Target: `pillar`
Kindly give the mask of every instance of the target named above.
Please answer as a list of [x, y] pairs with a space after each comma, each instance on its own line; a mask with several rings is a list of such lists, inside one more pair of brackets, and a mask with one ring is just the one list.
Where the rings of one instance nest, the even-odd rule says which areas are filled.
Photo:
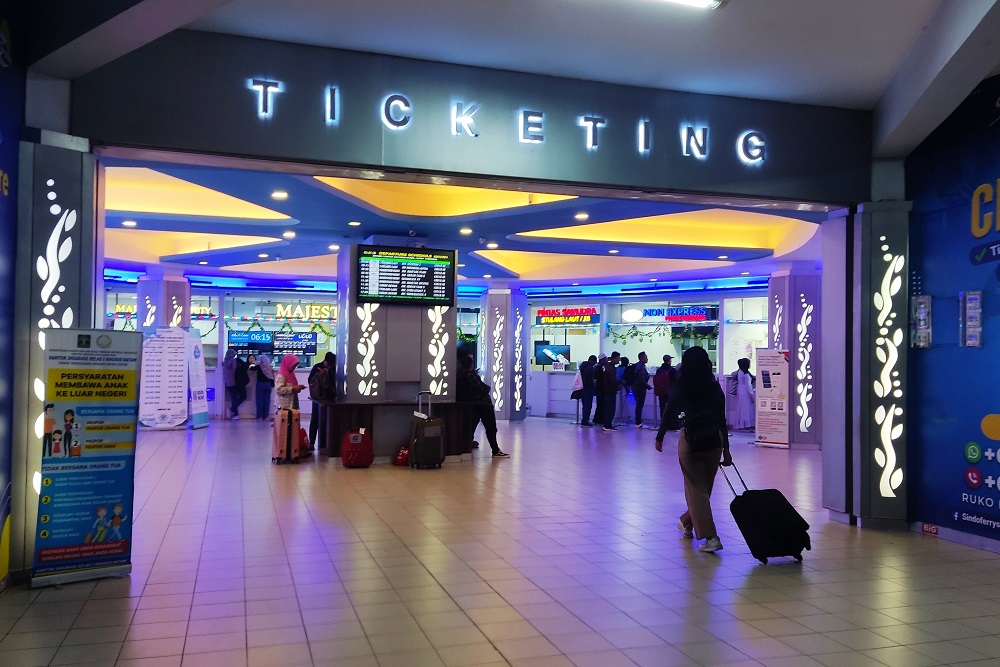
[[38, 496], [34, 479], [40, 472], [44, 381], [43, 374], [45, 331], [57, 328], [92, 328], [95, 324], [95, 315], [104, 311], [103, 267], [98, 250], [103, 220], [95, 220], [100, 194], [95, 187], [95, 162], [86, 141], [47, 133], [42, 138], [49, 143], [21, 142], [19, 168], [16, 311], [20, 315], [14, 319], [13, 344], [17, 353], [12, 374], [14, 386], [23, 388], [14, 395], [13, 448], [13, 478], [11, 570], [21, 580], [32, 565]]
[[789, 425], [789, 442], [792, 447], [815, 447], [821, 445], [822, 417], [819, 408], [821, 404], [821, 309], [820, 305], [821, 287], [820, 275], [814, 264], [782, 267], [770, 277], [768, 294], [770, 339], [771, 349], [789, 350], [789, 401], [792, 407]]
[[490, 288], [481, 300], [483, 327], [480, 335], [482, 368], [485, 382], [491, 386], [494, 406], [498, 420], [523, 421], [527, 415], [527, 384], [530, 365], [528, 340], [530, 332], [529, 311], [527, 298], [521, 291], [508, 288]]
[[140, 278], [137, 287], [137, 330], [147, 331], [162, 327], [190, 327], [190, 283], [186, 276], [165, 274], [152, 271]]

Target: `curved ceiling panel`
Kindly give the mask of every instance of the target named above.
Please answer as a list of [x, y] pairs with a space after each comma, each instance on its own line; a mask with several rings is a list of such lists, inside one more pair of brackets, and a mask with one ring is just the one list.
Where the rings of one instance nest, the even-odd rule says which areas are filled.
[[156, 264], [169, 256], [259, 245], [273, 242], [274, 238], [264, 237], [198, 233], [194, 234], [180, 231], [158, 231], [134, 229], [112, 229], [105, 229], [104, 247], [105, 256], [109, 258]]
[[661, 278], [668, 274], [729, 266], [730, 262], [716, 261], [664, 259], [544, 253], [524, 251], [485, 250], [474, 253], [483, 259], [517, 275], [522, 280], [556, 280], [582, 276], [593, 279], [604, 279], [624, 277]]

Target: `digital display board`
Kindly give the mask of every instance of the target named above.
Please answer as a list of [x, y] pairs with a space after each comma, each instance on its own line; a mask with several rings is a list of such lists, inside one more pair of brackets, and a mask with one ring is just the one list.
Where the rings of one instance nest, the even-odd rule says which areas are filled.
[[316, 356], [318, 346], [318, 334], [314, 332], [276, 332], [257, 330], [250, 331], [228, 331], [228, 347], [235, 349], [239, 355], [243, 356], [251, 354], [255, 355], [266, 354], [279, 357], [285, 354], [293, 354], [300, 357], [305, 356]]
[[378, 246], [359, 246], [358, 250], [357, 271], [357, 302], [362, 303], [381, 303], [454, 306], [456, 251], [450, 250]]

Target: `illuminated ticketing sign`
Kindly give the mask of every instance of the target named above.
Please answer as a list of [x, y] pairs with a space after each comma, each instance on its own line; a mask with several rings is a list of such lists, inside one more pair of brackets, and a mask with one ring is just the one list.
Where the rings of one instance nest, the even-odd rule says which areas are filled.
[[600, 316], [596, 307], [568, 307], [566, 308], [541, 308], [537, 310], [535, 319], [536, 325], [574, 324], [578, 326], [600, 324]]
[[335, 306], [327, 304], [276, 303], [276, 317], [281, 318], [304, 319], [321, 319], [327, 320], [335, 318]]
[[679, 307], [653, 308], [643, 310], [643, 317], [661, 317], [668, 322], [690, 322], [707, 321], [709, 318], [708, 308], [705, 306], [681, 306]]

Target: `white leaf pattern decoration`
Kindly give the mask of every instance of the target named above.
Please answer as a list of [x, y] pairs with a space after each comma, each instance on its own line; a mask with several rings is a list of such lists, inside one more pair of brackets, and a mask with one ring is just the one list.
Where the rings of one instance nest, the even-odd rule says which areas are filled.
[[45, 281], [48, 275], [48, 266], [45, 261], [44, 257], [39, 256], [36, 260], [36, 272], [41, 280]]
[[59, 248], [58, 254], [58, 258], [60, 262], [65, 261], [71, 254], [73, 245], [71, 237], [67, 237], [62, 243]]
[[881, 449], [876, 449], [874, 454], [876, 461], [880, 467], [884, 467], [885, 463], [885, 455]]
[[63, 314], [62, 319], [62, 328], [68, 328], [72, 327], [73, 323], [73, 318], [74, 314], [72, 308], [66, 308]]
[[35, 378], [33, 383], [35, 396], [40, 401], [45, 401], [45, 385], [40, 378]]
[[[885, 266], [881, 280], [872, 296], [872, 303], [876, 310], [875, 321], [881, 332], [875, 341], [874, 356], [881, 366], [872, 386], [877, 404], [874, 414], [879, 443], [873, 451], [874, 460], [882, 469], [879, 481], [879, 493], [884, 498], [896, 498], [895, 490], [903, 483], [904, 473], [897, 460], [895, 441], [903, 437], [904, 423], [895, 423], [903, 414], [903, 393], [898, 378], [900, 371], [896, 368], [900, 361], [900, 349], [904, 339], [903, 326], [906, 322], [897, 322], [896, 306], [892, 298], [902, 290], [905, 255], [895, 255], [890, 252], [890, 246], [883, 235], [880, 240]], [[883, 403], [889, 398], [894, 402]]]

